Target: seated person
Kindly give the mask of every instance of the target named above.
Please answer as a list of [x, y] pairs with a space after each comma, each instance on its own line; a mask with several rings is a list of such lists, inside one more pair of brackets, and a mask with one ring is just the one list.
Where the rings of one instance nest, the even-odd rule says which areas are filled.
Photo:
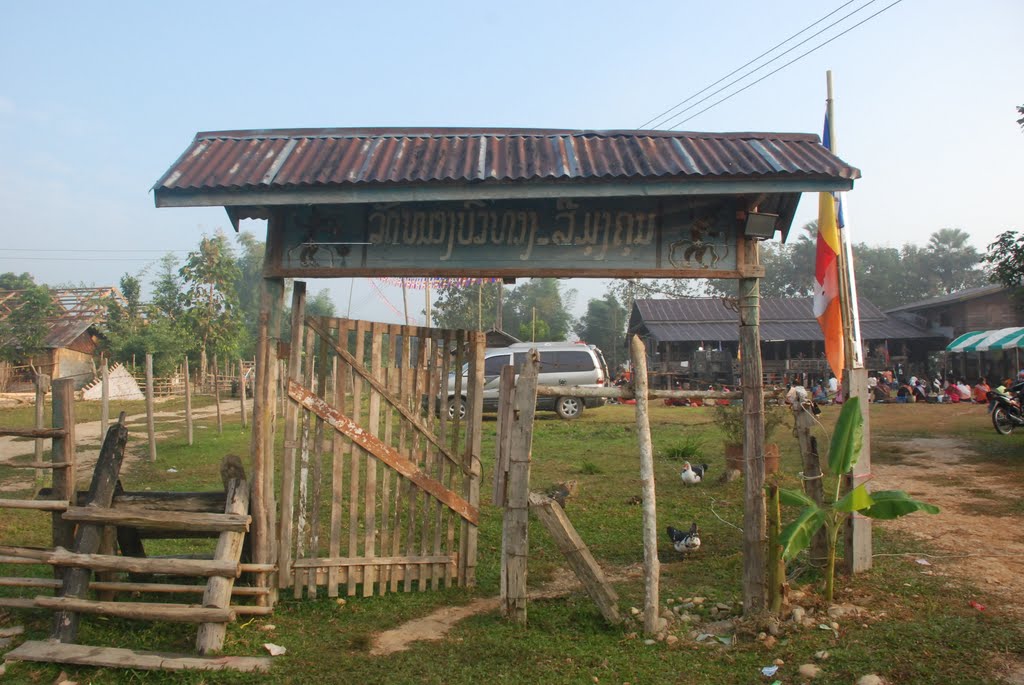
[[879, 379], [874, 391], [874, 401], [880, 403], [892, 402], [891, 391], [889, 385], [884, 379]]
[[960, 395], [960, 400], [966, 402], [972, 401], [972, 392], [970, 386], [967, 386], [966, 379], [962, 378], [956, 382], [956, 388]]
[[981, 377], [976, 385], [973, 386], [972, 391], [972, 398], [975, 403], [983, 404], [987, 402], [987, 394], [991, 388], [987, 383], [987, 379], [985, 377]]
[[927, 387], [923, 381], [919, 379], [917, 383], [913, 387], [913, 394], [916, 402], [927, 402], [928, 398], [927, 393]]
[[908, 403], [913, 401], [913, 391], [909, 385], [904, 382], [899, 385], [896, 394], [896, 403]]
[[945, 401], [951, 403], [959, 403], [961, 399], [961, 395], [955, 383], [950, 383], [945, 390]]
[[823, 384], [820, 381], [815, 384], [812, 390], [812, 398], [815, 403], [827, 403], [827, 394]]

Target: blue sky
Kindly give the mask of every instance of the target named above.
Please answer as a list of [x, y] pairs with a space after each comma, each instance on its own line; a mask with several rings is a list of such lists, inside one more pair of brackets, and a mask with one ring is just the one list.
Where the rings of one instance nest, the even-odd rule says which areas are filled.
[[[843, 0], [705, 3], [675, 1], [628, 4], [607, 2], [359, 2], [7, 3], [0, 28], [0, 208], [0, 271], [28, 271], [45, 283], [113, 284], [125, 271], [135, 273], [168, 250], [188, 251], [204, 232], [230, 228], [222, 209], [155, 209], [149, 189], [200, 130], [337, 126], [482, 126], [617, 129], [638, 126], [839, 6]], [[1002, 230], [1023, 227], [1017, 201], [1024, 183], [1024, 135], [1016, 124], [1014, 105], [1024, 104], [1023, 2], [987, 0], [966, 5], [945, 0], [903, 0], [882, 14], [746, 91], [680, 126], [682, 130], [821, 132], [826, 68], [835, 73], [839, 154], [864, 172], [848, 200], [854, 240], [877, 244], [923, 243], [939, 227], [967, 230], [980, 250]], [[356, 283], [352, 316], [390, 320], [396, 317], [365, 282]], [[893, 2], [876, 0], [859, 13], [778, 61], [768, 71]], [[349, 282], [313, 281], [310, 288], [330, 287], [343, 314], [347, 308]], [[604, 290], [600, 282], [572, 281], [579, 292], [577, 311]], [[796, 222], [811, 220], [817, 212], [812, 198], [804, 198]], [[394, 305], [401, 308], [397, 289], [381, 286]], [[833, 16], [833, 20], [869, 2], [857, 0]]]

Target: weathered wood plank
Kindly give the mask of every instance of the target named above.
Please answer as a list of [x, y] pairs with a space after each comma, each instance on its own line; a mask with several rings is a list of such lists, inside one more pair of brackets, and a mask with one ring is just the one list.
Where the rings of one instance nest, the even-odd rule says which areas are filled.
[[69, 507], [63, 515], [64, 520], [79, 522], [125, 526], [143, 529], [197, 532], [220, 532], [224, 531], [247, 532], [252, 518], [247, 514], [224, 514], [175, 512], [172, 518], [162, 511], [120, 510], [116, 508], [102, 509], [91, 507]]
[[68, 503], [64, 501], [52, 500], [20, 499], [0, 499], [0, 508], [15, 509], [24, 509], [57, 512], [64, 512], [68, 507]]
[[139, 620], [176, 622], [183, 623], [222, 622], [234, 621], [236, 617], [232, 610], [207, 608], [197, 605], [183, 605], [159, 603], [125, 602], [104, 602], [68, 597], [51, 597], [39, 596], [32, 601], [41, 608], [55, 610], [73, 615], [80, 613], [85, 613]]
[[[203, 607], [228, 610], [235, 579], [231, 577], [211, 577], [208, 581], [203, 597]], [[223, 622], [204, 622], [199, 627], [196, 644], [198, 653], [204, 655], [221, 651], [226, 633], [226, 627]], [[246, 479], [233, 479], [227, 484], [226, 493], [227, 503], [224, 516], [240, 516], [249, 510], [249, 489]], [[232, 531], [224, 531], [221, 535], [214, 553], [214, 560], [239, 562], [244, 540], [244, 532]]]
[[[300, 411], [298, 406], [289, 402], [286, 407], [285, 418], [284, 450], [282, 468], [282, 482], [279, 557], [280, 572], [278, 586], [285, 589], [295, 581], [291, 571], [293, 550], [294, 520], [295, 515], [296, 449]], [[291, 315], [291, 336], [287, 369], [287, 381], [296, 381], [301, 377], [302, 341], [306, 286], [305, 282], [297, 281], [293, 285], [293, 291]]]
[[[298, 475], [298, 510], [296, 522], [296, 543], [295, 558], [300, 559], [305, 556], [310, 534], [308, 525], [309, 503], [309, 480], [311, 441], [311, 425], [314, 418], [310, 412], [302, 412], [300, 416], [300, 427]], [[304, 355], [306, 364], [303, 375], [305, 388], [314, 388], [315, 368], [314, 348], [315, 337], [312, 333], [303, 329], [302, 339], [305, 350]], [[308, 578], [301, 572], [295, 572], [293, 594], [296, 599], [301, 597]]]
[[505, 507], [507, 482], [511, 444], [514, 406], [515, 378], [515, 370], [513, 366], [502, 367], [500, 374], [495, 449], [495, 456], [493, 500], [494, 506]]
[[153, 355], [147, 352], [145, 362], [146, 384], [145, 392], [146, 396], [147, 431], [149, 451], [148, 458], [150, 462], [155, 462], [157, 458], [156, 438], [154, 416], [155, 412], [154, 407], [154, 400]]
[[289, 396], [310, 411], [320, 416], [336, 430], [348, 436], [352, 441], [428, 493], [440, 500], [467, 521], [476, 525], [479, 519], [479, 509], [425, 474], [416, 464], [407, 459], [393, 448], [368, 433], [349, 418], [341, 414], [301, 386], [293, 382], [288, 387]]
[[[370, 385], [366, 428], [372, 437], [377, 438], [379, 434], [381, 399], [381, 392], [386, 390], [379, 380], [382, 367], [382, 343], [387, 324], [374, 322], [371, 329], [370, 375], [365, 377]], [[378, 532], [377, 525], [377, 494], [378, 472], [377, 461], [368, 453], [365, 464], [365, 476], [363, 500], [364, 508], [364, 557], [375, 557]], [[374, 594], [376, 569], [371, 567], [364, 573], [363, 596], [368, 597]], [[358, 372], [361, 367], [353, 367]]]
[[[416, 383], [415, 396], [419, 398], [424, 396], [429, 397], [428, 346], [426, 338], [418, 330], [418, 351], [416, 369]], [[419, 556], [426, 556], [430, 537], [431, 509], [431, 498], [428, 492], [422, 491], [421, 510], [419, 516], [420, 531]], [[430, 476], [431, 443], [427, 436], [427, 432], [424, 426], [424, 430], [418, 430], [413, 433], [415, 439], [413, 455], [417, 456], [417, 465], [429, 479]], [[432, 567], [420, 567], [417, 589], [422, 592], [427, 590], [432, 572]]]
[[664, 620], [660, 616], [660, 563], [657, 550], [658, 528], [656, 510], [656, 493], [653, 457], [647, 398], [648, 383], [645, 346], [638, 335], [631, 338], [631, 356], [634, 386], [637, 397], [635, 410], [640, 461], [640, 476], [642, 492], [645, 590], [644, 607], [644, 632], [650, 636], [658, 633]]
[[[160, 573], [164, 574], [202, 576], [225, 576], [238, 577], [244, 565], [234, 563], [200, 559], [147, 558], [72, 553], [60, 547], [46, 557], [46, 562], [54, 566], [84, 568], [100, 571], [112, 570], [148, 574]], [[268, 570], [274, 570], [270, 564]]]
[[[513, 419], [509, 429], [512, 433], [509, 443], [509, 469], [502, 532], [501, 596], [504, 615], [517, 623], [525, 624], [527, 620], [527, 593], [529, 488], [534, 418], [536, 405], [535, 389], [539, 373], [540, 359], [536, 348], [531, 348], [515, 385]], [[503, 373], [501, 392], [507, 396], [512, 394], [512, 388], [505, 383], [514, 382], [514, 371], [512, 375]]]
[[[738, 289], [739, 309], [739, 349], [742, 356], [742, 379], [745, 426], [744, 449], [744, 479], [743, 566], [743, 598], [745, 615], [757, 615], [766, 610], [766, 507], [764, 493], [765, 472], [764, 465], [764, 402], [759, 320], [760, 298], [758, 278], [744, 278], [739, 281]], [[740, 239], [745, 263], [758, 264], [758, 245], [756, 241]]]
[[270, 671], [270, 659], [262, 657], [249, 657], [227, 656], [206, 658], [153, 652], [141, 652], [120, 648], [100, 647], [37, 641], [26, 641], [4, 656], [7, 660], [81, 665], [85, 666], [127, 669], [180, 671], [185, 670], [213, 671], [232, 670], [249, 673], [264, 673]]
[[[345, 458], [350, 448], [349, 442], [336, 436], [332, 443], [332, 468], [331, 485], [332, 489], [330, 531], [328, 550], [330, 556], [335, 557], [340, 555], [342, 528], [342, 509], [344, 489], [344, 472]], [[346, 406], [347, 366], [339, 357], [335, 356], [333, 368], [334, 374], [334, 405], [344, 414]], [[335, 569], [331, 569], [328, 574], [328, 597], [338, 597], [339, 578]], [[337, 340], [342, 344], [347, 343], [348, 327], [335, 318], [333, 322]]]
[[[309, 555], [319, 555], [320, 529], [320, 514], [322, 502], [323, 482], [323, 460], [325, 436], [323, 420], [316, 418], [311, 457], [312, 479], [311, 505], [309, 516]], [[317, 345], [316, 364], [316, 395], [322, 399], [327, 398], [327, 384], [329, 372], [328, 361], [328, 350], [325, 341], [321, 339]], [[315, 599], [319, 590], [315, 574], [311, 574], [307, 579], [307, 596]], [[320, 318], [326, 331], [327, 318]]]
[[[76, 440], [74, 410], [74, 379], [69, 378], [52, 381], [52, 424], [54, 428], [63, 429], [66, 433], [61, 437], [54, 438], [51, 451], [51, 460], [55, 462], [75, 463]], [[69, 503], [75, 495], [77, 473], [75, 465], [67, 468], [53, 471], [52, 482], [52, 498]], [[51, 509], [52, 546], [70, 548], [74, 542], [74, 525], [62, 520], [58, 509]], [[55, 576], [61, 578], [63, 573], [62, 569], [54, 569]]]
[[405, 565], [454, 564], [457, 559], [457, 555], [432, 555], [428, 556], [377, 556], [373, 557], [309, 558], [294, 561], [295, 566], [299, 568], [331, 568], [360, 566], [386, 566]]
[[[470, 351], [468, 372], [470, 377], [467, 398], [467, 432], [463, 464], [464, 472], [468, 473], [463, 482], [463, 492], [472, 507], [478, 507], [480, 502], [481, 460], [484, 371], [484, 365], [486, 338], [483, 331], [470, 331], [469, 336]], [[475, 571], [477, 563], [478, 530], [477, 523], [463, 519], [461, 524], [460, 555], [460, 582], [468, 587], [475, 585]]]
[[[360, 484], [363, 461], [362, 453], [353, 446], [350, 455], [349, 528], [348, 554], [352, 557], [361, 556], [359, 549]], [[352, 386], [352, 406], [349, 412], [354, 424], [358, 425], [361, 421], [363, 383], [356, 369], [365, 363], [365, 341], [367, 326], [365, 322], [357, 321], [355, 327], [354, 363], [349, 363], [349, 376]], [[354, 575], [350, 574], [346, 588], [347, 596], [355, 596], [357, 589]], [[344, 355], [339, 355], [344, 359]]]
[[[87, 508], [109, 507], [116, 487], [128, 437], [128, 431], [124, 424], [125, 416], [123, 411], [118, 423], [110, 428], [105, 437], [90, 486]], [[89, 568], [77, 567], [64, 571], [61, 597], [72, 603], [86, 594], [91, 573]], [[103, 526], [94, 524], [84, 523], [79, 525], [75, 536], [74, 547], [77, 554], [88, 555], [99, 551], [103, 535]], [[77, 640], [79, 617], [75, 610], [63, 609], [54, 615], [53, 637], [62, 642], [73, 642]]]
[[604, 575], [602, 570], [577, 532], [560, 505], [549, 497], [531, 492], [529, 496], [529, 504], [532, 511], [537, 515], [564, 555], [575, 573], [592, 599], [598, 607], [602, 615], [609, 623], [618, 624], [621, 619], [618, 608], [618, 596]]
[[62, 428], [31, 428], [27, 429], [13, 428], [0, 428], [0, 436], [4, 436], [22, 438], [30, 438], [43, 439], [64, 437], [68, 431]]

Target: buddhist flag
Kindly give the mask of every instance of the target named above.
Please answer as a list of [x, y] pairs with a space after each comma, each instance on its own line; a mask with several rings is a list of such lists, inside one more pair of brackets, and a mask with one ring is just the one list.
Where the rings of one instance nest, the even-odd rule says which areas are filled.
[[827, 191], [819, 194], [819, 209], [817, 247], [813, 304], [814, 314], [822, 329], [824, 336], [826, 358], [837, 378], [841, 381], [845, 359], [843, 329], [839, 293], [839, 280], [838, 276], [840, 243], [836, 212], [836, 202], [833, 195]]

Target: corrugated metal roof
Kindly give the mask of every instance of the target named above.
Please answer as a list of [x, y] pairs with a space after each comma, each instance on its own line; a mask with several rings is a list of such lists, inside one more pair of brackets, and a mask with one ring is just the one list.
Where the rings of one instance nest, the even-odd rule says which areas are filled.
[[[737, 341], [739, 336], [739, 314], [727, 306], [722, 298], [687, 298], [683, 299], [636, 300], [629, 330], [644, 329], [660, 341]], [[761, 298], [760, 334], [762, 341], [781, 340], [800, 341], [823, 340], [823, 334], [813, 314], [813, 297], [801, 298]], [[934, 334], [883, 313], [875, 305], [861, 298], [859, 304], [862, 337], [867, 340], [931, 338]]]
[[158, 192], [326, 187], [362, 184], [411, 184], [572, 180], [793, 177], [850, 180], [859, 178], [861, 173], [824, 149], [817, 135], [784, 133], [703, 133], [648, 131], [588, 131], [521, 129], [303, 129], [200, 132], [186, 151], [153, 187]]
[[95, 324], [94, 321], [83, 319], [62, 319], [49, 324], [50, 328], [44, 340], [43, 345], [44, 348], [63, 348], [68, 346]]
[[958, 302], [974, 299], [996, 293], [1006, 288], [1000, 284], [992, 284], [968, 289], [891, 308], [886, 312], [893, 312], [916, 311]]

